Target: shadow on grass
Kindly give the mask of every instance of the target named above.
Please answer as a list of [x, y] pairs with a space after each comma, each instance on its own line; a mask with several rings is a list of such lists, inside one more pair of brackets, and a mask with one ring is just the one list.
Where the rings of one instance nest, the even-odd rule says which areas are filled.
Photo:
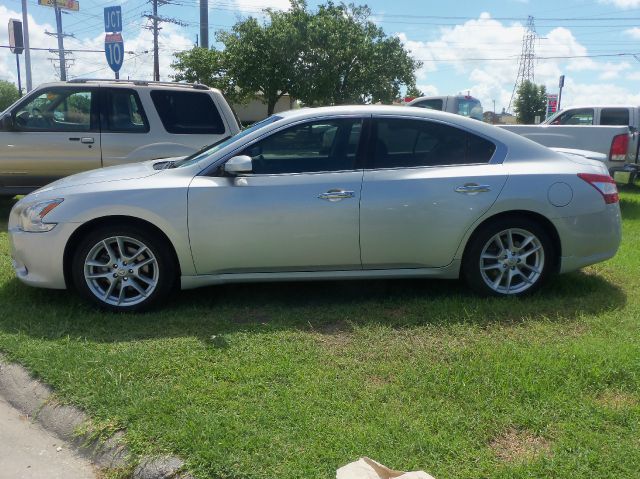
[[[472, 295], [462, 282], [446, 280], [342, 281], [226, 285], [176, 293], [161, 311], [137, 315], [100, 312], [86, 305], [70, 292], [34, 289], [23, 285], [16, 279], [9, 280], [0, 289], [0, 331], [46, 339], [72, 337], [101, 342], [115, 342], [168, 337], [195, 337], [209, 342], [212, 335], [227, 335], [239, 332], [260, 334], [283, 330], [314, 331], [324, 334], [339, 334], [355, 327], [378, 324], [400, 329], [409, 329], [429, 324], [443, 326], [460, 323], [488, 326], [495, 323], [512, 324], [527, 321], [571, 322], [584, 315], [598, 314], [623, 307], [626, 303], [626, 295], [621, 288], [596, 275], [579, 272], [554, 278], [537, 294], [524, 298], [484, 298]], [[223, 339], [218, 346], [224, 347]]]
[[0, 196], [0, 231], [7, 231], [7, 223], [10, 211], [14, 204], [16, 203], [17, 199], [9, 197], [4, 197]]

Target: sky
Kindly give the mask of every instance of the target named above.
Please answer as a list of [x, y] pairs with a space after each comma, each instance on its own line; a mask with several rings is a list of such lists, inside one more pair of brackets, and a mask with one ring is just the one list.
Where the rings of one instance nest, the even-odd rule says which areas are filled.
[[[450, 95], [467, 92], [481, 100], [485, 110], [508, 108], [517, 74], [522, 40], [528, 16], [533, 16], [536, 30], [534, 74], [536, 83], [545, 84], [549, 93], [557, 93], [559, 75], [565, 74], [565, 87], [562, 94], [562, 106], [596, 103], [640, 105], [640, 26], [640, 0], [414, 0], [369, 0], [365, 2], [371, 9], [373, 20], [389, 35], [398, 36], [414, 57], [424, 63], [417, 73], [417, 86], [427, 95]], [[120, 78], [152, 79], [152, 37], [145, 14], [151, 11], [147, 0], [79, 0], [80, 11], [63, 14], [63, 31], [74, 36], [65, 39], [65, 49], [104, 50], [103, 7], [121, 4], [124, 18], [123, 39], [127, 53]], [[163, 24], [159, 42], [161, 79], [170, 80], [173, 72], [170, 66], [175, 53], [193, 47], [199, 31], [199, 0], [171, 0], [176, 4], [160, 6], [159, 15], [179, 19], [185, 25]], [[209, 0], [210, 39], [213, 44], [215, 31], [229, 28], [236, 22], [251, 15], [261, 17], [262, 8], [287, 9], [289, 0]], [[37, 0], [28, 0], [30, 42], [32, 47], [57, 49], [56, 38], [45, 33], [55, 31], [55, 16], [52, 8], [37, 5]], [[75, 52], [67, 77], [113, 78], [103, 52]], [[32, 68], [34, 85], [59, 79], [51, 58], [57, 56], [47, 51], [32, 51]], [[6, 24], [10, 18], [21, 19], [21, 0], [0, 0], [0, 45], [8, 45]], [[0, 48], [0, 79], [17, 82], [15, 57], [7, 48]], [[321, 2], [308, 0], [311, 9]], [[24, 85], [24, 54], [21, 59]]]

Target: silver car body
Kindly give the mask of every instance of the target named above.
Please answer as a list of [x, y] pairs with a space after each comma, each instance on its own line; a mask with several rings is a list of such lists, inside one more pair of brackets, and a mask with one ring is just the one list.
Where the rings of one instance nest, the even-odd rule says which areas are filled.
[[[507, 131], [460, 116], [419, 108], [369, 106], [305, 109], [281, 114], [281, 118], [228, 144], [196, 163], [172, 169], [154, 169], [154, 161], [95, 170], [62, 179], [23, 198], [14, 206], [9, 219], [11, 254], [18, 277], [27, 284], [51, 288], [66, 288], [65, 263], [72, 252], [67, 247], [72, 236], [86, 225], [106, 217], [130, 217], [145, 221], [164, 233], [176, 252], [183, 289], [228, 282], [304, 279], [416, 277], [458, 278], [465, 246], [474, 230], [486, 220], [507, 211], [538, 215], [552, 224], [560, 244], [559, 272], [567, 272], [610, 258], [616, 253], [622, 236], [619, 204], [605, 204], [599, 191], [578, 177], [577, 173], [608, 174], [603, 164], [575, 155], [565, 156]], [[335, 117], [379, 118], [388, 117], [422, 119], [452, 125], [490, 139], [497, 146], [490, 163], [460, 166], [364, 169], [350, 171], [291, 174], [225, 176], [213, 174], [221, 165], [255, 141], [296, 123]], [[22, 232], [18, 214], [29, 204], [63, 197], [64, 202], [45, 217], [48, 222], [57, 224], [50, 232], [40, 233]], [[323, 201], [322, 195], [333, 190], [353, 192], [353, 196], [339, 201]], [[481, 193], [460, 194], [470, 184], [487, 186]]]

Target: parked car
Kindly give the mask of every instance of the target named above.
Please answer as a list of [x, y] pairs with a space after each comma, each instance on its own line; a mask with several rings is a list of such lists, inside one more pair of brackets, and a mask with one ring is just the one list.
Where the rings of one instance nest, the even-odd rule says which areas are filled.
[[167, 157], [188, 155], [214, 142], [238, 133], [239, 125], [228, 103], [219, 91], [202, 85], [120, 80], [89, 80], [79, 79], [66, 82], [43, 84], [0, 114], [0, 195], [24, 194], [57, 179], [76, 173], [101, 167]]
[[411, 106], [447, 112], [456, 114], [483, 121], [483, 108], [481, 102], [477, 99], [469, 95], [459, 95], [455, 96], [425, 96], [416, 98], [406, 105]]
[[12, 209], [9, 220], [10, 251], [17, 277], [27, 284], [46, 288], [76, 288], [82, 296], [110, 310], [138, 311], [159, 304], [177, 284], [184, 289], [231, 282], [371, 278], [463, 278], [479, 293], [500, 296], [517, 296], [535, 291], [552, 273], [572, 271], [615, 255], [622, 235], [617, 189], [603, 164], [577, 155], [563, 155], [515, 134], [460, 116], [419, 108], [368, 106], [304, 109], [275, 115], [200, 153], [183, 159], [154, 161], [101, 169], [65, 178], [22, 198]]
[[638, 134], [640, 126], [640, 107], [615, 105], [609, 106], [588, 105], [570, 108], [557, 113], [539, 125], [500, 125], [500, 127], [521, 135], [546, 146], [588, 150], [607, 154], [607, 166], [612, 176], [624, 183], [631, 181], [637, 169], [639, 147]]

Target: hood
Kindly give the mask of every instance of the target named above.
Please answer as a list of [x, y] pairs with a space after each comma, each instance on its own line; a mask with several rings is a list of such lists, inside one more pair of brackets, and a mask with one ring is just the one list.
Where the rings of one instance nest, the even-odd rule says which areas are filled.
[[161, 160], [153, 160], [144, 162], [101, 168], [84, 172], [66, 177], [51, 183], [35, 192], [40, 193], [45, 192], [60, 188], [86, 185], [114, 181], [139, 179], [157, 174], [162, 170], [155, 170], [152, 165], [159, 161], [166, 161], [167, 159]]

